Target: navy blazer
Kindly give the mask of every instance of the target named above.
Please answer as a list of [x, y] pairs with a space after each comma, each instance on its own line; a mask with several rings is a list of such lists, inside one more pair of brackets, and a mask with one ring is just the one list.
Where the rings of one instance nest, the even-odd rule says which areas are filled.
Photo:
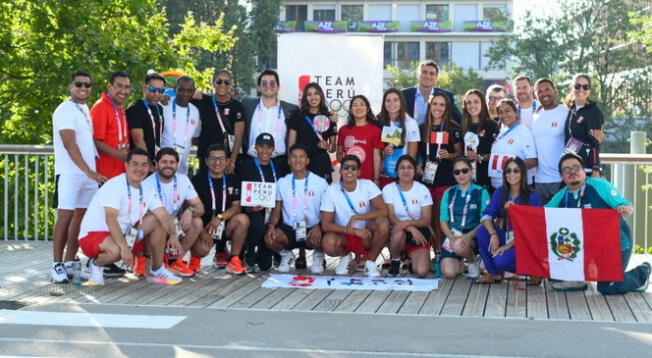
[[[260, 101], [260, 97], [254, 97], [248, 96], [242, 99], [243, 110], [245, 125], [245, 131], [242, 140], [245, 153], [249, 150], [249, 137], [252, 119], [253, 116]], [[295, 112], [300, 109], [295, 105], [281, 100], [280, 104], [283, 111], [285, 124], [288, 131], [285, 136], [285, 143], [287, 147], [289, 129], [290, 127], [289, 122]]]
[[[407, 107], [407, 112], [411, 117], [416, 119], [414, 116], [414, 103], [416, 95], [417, 87], [408, 87], [410, 88], [403, 89], [402, 92], [405, 98]], [[447, 90], [435, 87], [434, 88], [435, 92], [439, 91], [445, 93], [449, 98], [451, 102], [452, 106], [452, 111], [453, 119], [460, 125], [462, 120], [462, 115], [460, 111], [455, 104], [455, 101], [453, 93]]]

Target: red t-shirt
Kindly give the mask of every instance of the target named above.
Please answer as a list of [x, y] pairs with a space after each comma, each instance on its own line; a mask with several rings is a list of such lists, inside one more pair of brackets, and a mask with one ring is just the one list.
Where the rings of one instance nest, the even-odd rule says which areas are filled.
[[361, 162], [361, 170], [359, 178], [364, 179], [373, 180], [374, 174], [373, 152], [375, 148], [381, 149], [385, 147], [381, 140], [381, 129], [373, 124], [368, 123], [362, 126], [354, 126], [350, 129], [347, 124], [339, 129], [337, 141], [337, 146], [342, 146], [344, 155], [352, 154], [358, 156]]
[[[118, 149], [118, 145], [121, 144], [129, 148], [129, 134], [124, 108], [121, 106], [116, 106], [120, 123], [116, 119], [116, 112], [110, 98], [106, 93], [102, 93], [102, 98], [94, 104], [90, 112], [93, 123], [93, 139], [100, 140], [115, 149]], [[125, 163], [116, 158], [103, 153], [99, 153], [99, 159], [96, 160], [96, 171], [110, 179], [124, 172], [125, 172]]]

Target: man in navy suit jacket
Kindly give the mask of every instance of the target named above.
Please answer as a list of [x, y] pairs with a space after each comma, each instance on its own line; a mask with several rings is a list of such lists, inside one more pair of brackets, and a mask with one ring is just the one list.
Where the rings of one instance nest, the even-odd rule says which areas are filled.
[[436, 92], [444, 92], [449, 98], [452, 105], [452, 112], [453, 118], [456, 122], [461, 123], [462, 117], [461, 113], [455, 104], [454, 96], [452, 92], [439, 88], [435, 87], [439, 72], [439, 66], [434, 60], [426, 60], [420, 64], [418, 75], [418, 86], [404, 89], [402, 91], [406, 101], [407, 109], [408, 114], [417, 121], [419, 125], [423, 124], [425, 120], [425, 116], [427, 108], [428, 97]]

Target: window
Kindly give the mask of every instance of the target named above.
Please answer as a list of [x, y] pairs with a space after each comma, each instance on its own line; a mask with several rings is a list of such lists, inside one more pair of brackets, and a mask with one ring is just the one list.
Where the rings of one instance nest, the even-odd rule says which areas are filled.
[[385, 42], [384, 49], [384, 64], [393, 66], [405, 70], [410, 70], [415, 62], [418, 62], [420, 58], [419, 47], [419, 42]]
[[478, 42], [452, 42], [452, 61], [458, 66], [466, 69], [470, 68], [474, 70], [478, 70], [479, 68], [480, 51], [479, 50], [480, 47]]
[[502, 4], [496, 5], [485, 5], [483, 8], [483, 20], [491, 20], [496, 21], [505, 20], [506, 18], [507, 9], [506, 5]]
[[313, 21], [335, 21], [335, 5], [314, 5], [313, 8]]
[[349, 30], [353, 31], [357, 30], [357, 23], [363, 21], [363, 5], [341, 5], [341, 21], [347, 21], [348, 23]]
[[307, 5], [286, 5], [286, 21], [296, 21], [296, 28], [299, 32], [304, 30], [304, 23], [307, 19]]
[[410, 31], [410, 21], [416, 21], [420, 20], [420, 13], [418, 4], [414, 4], [412, 5], [398, 5], [397, 11], [398, 21], [400, 21], [400, 30], [405, 32]]
[[477, 7], [476, 5], [455, 5], [454, 24], [454, 31], [459, 32], [463, 31], [463, 25], [464, 21], [473, 21], [478, 20]]
[[450, 65], [450, 42], [426, 42], [426, 48], [425, 46], [426, 55], [426, 59], [430, 59], [435, 61], [441, 65]]
[[368, 5], [368, 21], [388, 21], [392, 20], [392, 9], [391, 5]]
[[426, 15], [425, 19], [428, 20], [449, 21], [449, 5], [426, 5]]

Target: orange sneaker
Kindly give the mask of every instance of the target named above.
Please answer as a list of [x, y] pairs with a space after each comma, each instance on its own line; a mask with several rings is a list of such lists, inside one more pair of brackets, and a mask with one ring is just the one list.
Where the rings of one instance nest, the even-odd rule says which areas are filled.
[[223, 252], [215, 254], [214, 263], [215, 268], [220, 269], [222, 269], [226, 267], [228, 263], [230, 255], [228, 251], [223, 251]]
[[147, 275], [147, 271], [146, 262], [147, 258], [144, 256], [139, 256], [135, 257], [134, 262], [132, 268], [134, 275], [139, 276], [143, 276]]
[[189, 266], [188, 264], [188, 268], [192, 270], [196, 273], [200, 271], [201, 269], [201, 262], [202, 258], [198, 257], [191, 256]]
[[226, 267], [226, 271], [233, 274], [242, 274], [246, 272], [246, 270], [238, 256], [235, 256], [231, 258]]
[[180, 258], [178, 258], [178, 259], [171, 263], [168, 270], [178, 275], [183, 277], [187, 277], [194, 276], [195, 273], [196, 272], [187, 267], [186, 263]]

